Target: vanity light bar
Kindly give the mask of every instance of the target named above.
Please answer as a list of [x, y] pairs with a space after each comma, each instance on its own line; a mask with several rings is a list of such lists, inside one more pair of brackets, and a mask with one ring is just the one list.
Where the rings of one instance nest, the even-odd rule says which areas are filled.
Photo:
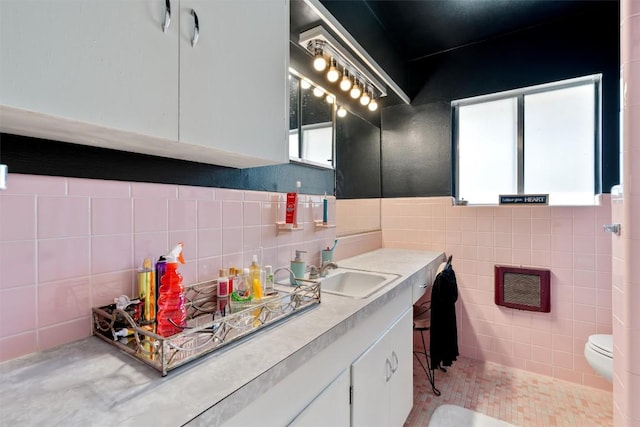
[[340, 44], [326, 29], [321, 26], [317, 26], [301, 33], [300, 33], [298, 43], [313, 55], [317, 53], [318, 49], [321, 49], [323, 53], [336, 61], [341, 68], [343, 67], [348, 71], [351, 76], [365, 82], [369, 86], [373, 88], [380, 93], [380, 97], [387, 96], [387, 87], [368, 71], [366, 67]]

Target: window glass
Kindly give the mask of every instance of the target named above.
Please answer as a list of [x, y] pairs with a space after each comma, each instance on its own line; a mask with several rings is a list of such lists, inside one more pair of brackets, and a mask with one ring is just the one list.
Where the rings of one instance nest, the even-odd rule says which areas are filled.
[[600, 75], [590, 76], [452, 102], [454, 122], [454, 146], [456, 150], [456, 197], [472, 204], [498, 204], [500, 195], [525, 194], [549, 194], [549, 205], [592, 205], [595, 200], [594, 196], [600, 189], [600, 134], [601, 130], [600, 107]]
[[470, 105], [460, 107], [459, 111], [458, 144], [459, 180], [459, 198], [464, 199], [471, 203], [484, 204], [497, 204], [499, 194], [513, 194], [517, 192], [517, 169], [517, 144], [516, 111], [517, 101], [515, 97], [501, 100]]
[[567, 204], [588, 204], [593, 202], [594, 192], [594, 143], [595, 119], [593, 107], [595, 103], [595, 94], [592, 84], [527, 95], [525, 96], [524, 113], [524, 188], [526, 194], [548, 193], [551, 201]]

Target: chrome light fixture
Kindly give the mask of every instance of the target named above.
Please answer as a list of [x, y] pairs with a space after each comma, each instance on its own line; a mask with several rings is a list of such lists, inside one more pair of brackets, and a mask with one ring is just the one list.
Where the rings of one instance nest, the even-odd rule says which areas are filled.
[[[300, 33], [298, 42], [313, 56], [313, 65], [315, 70], [322, 72], [329, 68], [326, 72], [326, 77], [328, 81], [337, 85], [341, 91], [348, 92], [351, 98], [358, 99], [362, 106], [367, 106], [370, 111], [376, 111], [378, 107], [376, 99], [387, 95], [386, 86], [374, 75], [377, 71], [368, 68], [326, 30], [322, 26], [318, 26]], [[348, 47], [354, 49], [353, 45]]]

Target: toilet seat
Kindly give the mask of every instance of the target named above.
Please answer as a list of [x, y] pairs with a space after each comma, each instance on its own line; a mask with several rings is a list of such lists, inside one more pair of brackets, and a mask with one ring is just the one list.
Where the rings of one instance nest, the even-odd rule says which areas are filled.
[[598, 334], [596, 335], [591, 335], [585, 345], [584, 355], [587, 361], [597, 374], [612, 382], [613, 372], [613, 339], [612, 335], [606, 335]]
[[613, 339], [612, 335], [596, 334], [598, 335], [591, 335], [588, 341], [590, 346], [593, 350], [606, 357], [613, 358]]

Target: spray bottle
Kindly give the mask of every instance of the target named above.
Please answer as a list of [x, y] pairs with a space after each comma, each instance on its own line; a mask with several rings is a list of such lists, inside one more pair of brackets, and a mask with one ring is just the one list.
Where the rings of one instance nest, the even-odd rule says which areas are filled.
[[174, 335], [182, 331], [186, 324], [186, 312], [184, 292], [184, 287], [182, 283], [182, 277], [178, 270], [178, 261], [183, 264], [185, 263], [182, 253], [183, 243], [180, 243], [165, 256], [166, 262], [166, 270], [160, 281], [161, 283], [158, 302], [159, 310], [157, 316], [157, 333], [162, 336], [167, 337]]

